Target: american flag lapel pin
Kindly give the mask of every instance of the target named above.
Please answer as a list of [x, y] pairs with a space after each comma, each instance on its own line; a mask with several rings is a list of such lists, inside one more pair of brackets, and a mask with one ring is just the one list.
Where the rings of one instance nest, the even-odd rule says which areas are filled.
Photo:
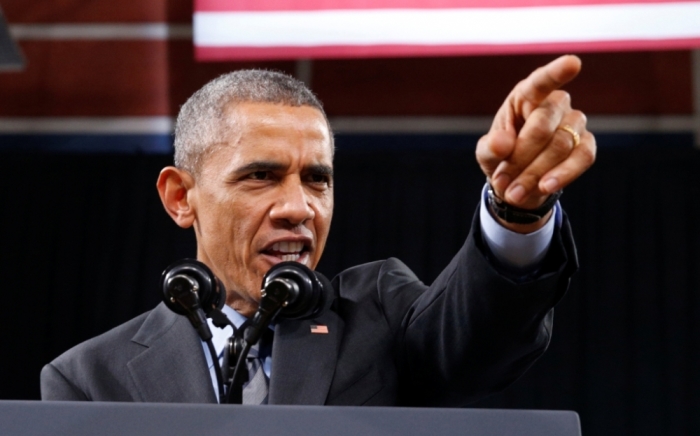
[[329, 332], [328, 327], [325, 325], [310, 325], [310, 330], [312, 334], [328, 334]]

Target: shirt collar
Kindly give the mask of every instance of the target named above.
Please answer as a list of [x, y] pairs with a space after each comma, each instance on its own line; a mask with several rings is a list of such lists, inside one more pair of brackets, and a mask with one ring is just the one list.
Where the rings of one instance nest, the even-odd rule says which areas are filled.
[[[207, 319], [212, 335], [212, 342], [218, 357], [222, 359], [224, 349], [228, 342], [229, 337], [233, 334], [233, 330], [230, 325], [222, 329], [214, 326], [211, 319]], [[247, 319], [247, 318], [226, 304], [221, 310], [238, 329]], [[257, 358], [258, 352], [257, 345], [250, 350], [248, 356], [250, 357]], [[274, 325], [270, 325], [270, 329], [274, 330]], [[213, 363], [210, 363], [210, 368], [213, 367]]]

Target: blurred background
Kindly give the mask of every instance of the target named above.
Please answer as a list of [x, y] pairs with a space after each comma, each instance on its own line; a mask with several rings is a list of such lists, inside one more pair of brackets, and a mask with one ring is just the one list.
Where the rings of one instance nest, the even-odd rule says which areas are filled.
[[[561, 202], [571, 219], [582, 265], [568, 294], [557, 308], [551, 349], [523, 378], [503, 392], [478, 403], [474, 407], [577, 410], [585, 435], [700, 435], [700, 259], [700, 55], [696, 38], [610, 44], [562, 44], [479, 46], [408, 50], [349, 48], [336, 52], [309, 50], [211, 50], [193, 45], [193, 4], [191, 0], [0, 0], [0, 69], [0, 276], [2, 285], [0, 399], [38, 399], [40, 368], [68, 348], [154, 307], [159, 301], [157, 284], [161, 271], [174, 260], [195, 255], [194, 234], [178, 228], [164, 213], [154, 186], [159, 170], [172, 162], [172, 123], [180, 105], [200, 86], [220, 74], [240, 68], [258, 67], [285, 71], [307, 82], [323, 102], [336, 134], [336, 210], [328, 246], [319, 270], [330, 276], [351, 265], [393, 256], [404, 260], [425, 282], [431, 282], [459, 248], [467, 234], [484, 179], [474, 160], [475, 144], [511, 88], [529, 72], [564, 52], [576, 51], [584, 62], [580, 78], [566, 87], [576, 107], [586, 112], [599, 144], [598, 161], [590, 171], [566, 190]], [[239, 1], [235, 9], [271, 3]]]

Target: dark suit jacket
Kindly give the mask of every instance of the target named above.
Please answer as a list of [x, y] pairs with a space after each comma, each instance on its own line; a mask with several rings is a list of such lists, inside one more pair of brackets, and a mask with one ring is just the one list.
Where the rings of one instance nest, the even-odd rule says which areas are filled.
[[[521, 283], [511, 280], [495, 266], [482, 242], [477, 217], [465, 245], [431, 286], [427, 287], [399, 260], [391, 259], [358, 266], [342, 272], [332, 280], [335, 291], [329, 311], [313, 321], [280, 321], [275, 330], [269, 400], [271, 404], [418, 406], [461, 406], [501, 389], [514, 381], [545, 351], [550, 339], [553, 307], [567, 289], [570, 277], [578, 266], [567, 220], [555, 238], [537, 277]], [[46, 400], [72, 400], [212, 403], [216, 402], [200, 339], [184, 317], [174, 314], [161, 304], [154, 309], [102, 335], [76, 346], [44, 367], [41, 376], [42, 397]], [[327, 325], [329, 334], [311, 334], [311, 324]]]

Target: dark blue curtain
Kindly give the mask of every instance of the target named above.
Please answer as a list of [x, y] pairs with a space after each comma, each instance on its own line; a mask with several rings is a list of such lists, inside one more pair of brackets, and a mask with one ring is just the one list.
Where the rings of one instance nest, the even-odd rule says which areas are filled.
[[[596, 166], [566, 191], [561, 200], [572, 222], [582, 263], [571, 290], [556, 310], [553, 340], [548, 352], [521, 380], [503, 392], [474, 405], [480, 407], [570, 409], [580, 413], [584, 435], [679, 435], [700, 433], [700, 260], [700, 150], [667, 145], [601, 148]], [[153, 307], [160, 300], [156, 287], [161, 270], [172, 261], [195, 254], [194, 234], [176, 227], [162, 209], [154, 186], [158, 172], [171, 158], [157, 155], [94, 155], [1, 153], [0, 272], [3, 301], [0, 305], [2, 364], [0, 399], [33, 399], [39, 397], [38, 375], [42, 365], [70, 347]], [[429, 283], [458, 249], [466, 235], [484, 180], [474, 160], [474, 137], [448, 136], [392, 136], [339, 136], [336, 158], [336, 209], [327, 251], [318, 270], [330, 275], [355, 264], [392, 256], [400, 258]]]

